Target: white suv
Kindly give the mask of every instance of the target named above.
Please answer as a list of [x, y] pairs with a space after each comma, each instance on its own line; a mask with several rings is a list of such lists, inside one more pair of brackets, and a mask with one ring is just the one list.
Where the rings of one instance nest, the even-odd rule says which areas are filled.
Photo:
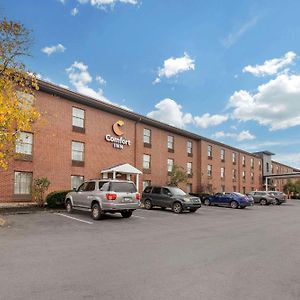
[[90, 211], [93, 219], [98, 220], [102, 218], [105, 213], [120, 213], [125, 218], [129, 218], [134, 210], [140, 207], [140, 195], [137, 191], [135, 184], [131, 181], [113, 180], [90, 180], [81, 184], [78, 189], [67, 194], [65, 202], [67, 211], [71, 213], [74, 209]]

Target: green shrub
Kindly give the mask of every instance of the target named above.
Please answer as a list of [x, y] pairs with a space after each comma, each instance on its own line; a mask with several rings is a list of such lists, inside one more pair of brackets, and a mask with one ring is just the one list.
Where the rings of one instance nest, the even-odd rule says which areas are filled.
[[71, 191], [69, 190], [60, 190], [62, 191], [57, 191], [51, 192], [51, 193], [47, 195], [46, 201], [47, 203], [47, 207], [52, 208], [63, 208], [65, 203], [65, 199], [66, 195]]

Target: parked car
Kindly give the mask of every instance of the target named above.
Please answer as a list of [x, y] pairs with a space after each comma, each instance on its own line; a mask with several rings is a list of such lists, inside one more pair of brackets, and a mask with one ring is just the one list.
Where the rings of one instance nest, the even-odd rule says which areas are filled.
[[191, 212], [196, 212], [201, 206], [201, 201], [199, 197], [191, 196], [179, 188], [175, 187], [163, 186], [149, 186], [145, 188], [142, 194], [142, 202], [145, 208], [149, 210], [156, 206], [163, 208], [172, 208], [173, 212], [180, 213], [184, 210], [188, 210]]
[[244, 208], [248, 206], [252, 206], [254, 204], [253, 199], [245, 195], [235, 192], [231, 192], [233, 193], [217, 193], [214, 195], [212, 195], [205, 199], [204, 202], [205, 205], [212, 205], [229, 206], [232, 208]]
[[248, 194], [249, 195], [254, 199], [254, 203], [260, 203], [262, 205], [266, 205], [273, 204], [277, 201], [276, 200], [274, 196], [269, 193], [271, 192], [263, 191], [253, 191]]
[[269, 193], [273, 196], [275, 197], [276, 202], [274, 202], [274, 204], [278, 205], [282, 205], [281, 204], [286, 202], [287, 198], [287, 195], [285, 193], [277, 191], [270, 191]]
[[67, 194], [65, 202], [67, 211], [70, 213], [75, 209], [81, 210], [90, 211], [93, 219], [98, 220], [102, 218], [105, 213], [120, 213], [125, 218], [129, 218], [134, 210], [140, 207], [140, 195], [137, 191], [135, 184], [131, 181], [119, 180], [91, 180], [83, 183], [75, 190]]

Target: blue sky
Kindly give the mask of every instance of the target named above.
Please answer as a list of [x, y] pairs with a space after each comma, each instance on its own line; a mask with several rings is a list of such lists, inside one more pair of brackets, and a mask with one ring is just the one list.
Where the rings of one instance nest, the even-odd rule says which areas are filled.
[[128, 108], [136, 112], [249, 151], [269, 150], [277, 154], [274, 159], [300, 168], [300, 62], [299, 58], [300, 50], [299, 1], [284, 1], [244, 0], [236, 1], [162, 0], [55, 0], [34, 1], [1, 0], [0, 5], [0, 16], [19, 21], [33, 31], [32, 57], [25, 59], [27, 66], [41, 78], [108, 102]]

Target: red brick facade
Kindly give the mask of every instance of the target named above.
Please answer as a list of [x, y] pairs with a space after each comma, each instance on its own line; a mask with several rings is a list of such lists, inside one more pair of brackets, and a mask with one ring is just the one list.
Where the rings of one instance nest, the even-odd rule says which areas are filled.
[[[150, 180], [152, 184], [164, 185], [168, 182], [167, 159], [173, 159], [175, 164], [186, 168], [188, 162], [192, 163], [192, 174], [188, 180], [194, 193], [202, 191], [228, 191], [247, 192], [262, 188], [262, 172], [259, 166], [261, 159], [256, 156], [238, 149], [209, 140], [188, 132], [157, 122], [136, 114], [95, 101], [87, 97], [44, 83], [36, 98], [36, 104], [43, 117], [34, 127], [32, 161], [12, 160], [7, 171], [0, 171], [0, 202], [16, 200], [29, 200], [30, 196], [14, 195], [14, 172], [19, 171], [32, 172], [34, 178], [45, 176], [50, 180], [51, 184], [48, 192], [71, 188], [71, 175], [85, 176], [83, 179], [100, 178], [102, 170], [118, 164], [129, 163], [144, 172], [140, 177], [139, 187], [141, 191], [143, 180]], [[119, 120], [125, 121], [122, 129], [124, 133], [123, 137], [131, 141], [131, 146], [125, 145], [123, 149], [117, 149], [109, 142], [105, 140], [106, 133], [115, 136], [112, 130], [112, 125]], [[83, 142], [85, 146], [84, 157], [84, 165], [73, 165], [71, 157], [71, 150], [72, 141]], [[85, 132], [79, 132], [72, 127], [72, 107], [79, 108], [85, 110]], [[151, 146], [145, 145], [143, 140], [144, 128], [151, 130]], [[143, 154], [151, 155], [150, 170], [143, 170]], [[169, 151], [167, 145], [168, 134], [174, 137], [174, 151]], [[192, 155], [187, 152], [187, 141], [192, 142]], [[212, 145], [212, 157], [208, 158], [207, 146]], [[208, 177], [207, 165], [212, 165], [212, 176]], [[221, 161], [221, 149], [225, 150], [225, 159]], [[221, 178], [221, 167], [225, 168], [225, 177]], [[236, 163], [232, 161], [232, 152], [236, 153]], [[236, 179], [233, 178], [233, 169], [236, 169]], [[245, 159], [245, 166], [242, 165], [243, 155]], [[245, 171], [245, 180], [241, 177]], [[186, 183], [181, 187], [186, 190]], [[250, 164], [253, 159], [253, 168]], [[96, 106], [102, 105], [103, 109]], [[278, 163], [274, 163], [276, 169]]]

